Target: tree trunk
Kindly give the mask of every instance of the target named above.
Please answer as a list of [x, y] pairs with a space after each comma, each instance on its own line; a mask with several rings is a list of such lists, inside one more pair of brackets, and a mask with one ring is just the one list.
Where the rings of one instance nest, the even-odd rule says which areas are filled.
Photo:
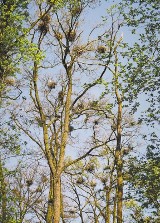
[[113, 201], [114, 202], [113, 211], [113, 223], [116, 223], [116, 210], [117, 204], [116, 197], [116, 193]]
[[115, 162], [117, 174], [117, 223], [122, 223], [122, 209], [123, 191], [123, 178], [122, 174], [123, 166], [123, 161], [121, 151], [122, 128], [122, 100], [123, 102], [122, 96], [119, 91], [120, 89], [119, 82], [118, 65], [117, 67], [118, 62], [117, 47], [121, 40], [122, 39], [120, 39], [114, 50], [115, 60], [115, 70], [114, 74], [115, 84], [115, 93], [117, 101], [118, 108], [117, 121], [116, 131], [117, 131], [116, 137], [117, 137], [116, 147], [115, 156]]
[[122, 173], [123, 167], [123, 163], [121, 151], [121, 131], [122, 113], [122, 104], [121, 99], [120, 101], [118, 97], [118, 109], [117, 126], [117, 143], [115, 155], [115, 159], [117, 174], [117, 223], [122, 223], [122, 213], [123, 191], [123, 178]]
[[7, 202], [6, 189], [6, 185], [4, 177], [3, 168], [1, 160], [1, 156], [0, 159], [0, 187], [1, 203], [1, 218], [3, 219], [0, 219], [2, 223], [7, 223]]
[[54, 198], [53, 209], [54, 223], [58, 223], [60, 222], [61, 208], [61, 184], [60, 177], [58, 177], [54, 179]]
[[105, 223], [110, 223], [110, 191], [111, 193], [110, 188], [106, 188], [106, 216]]
[[53, 221], [53, 201], [54, 197], [53, 190], [53, 177], [51, 173], [50, 174], [50, 188], [48, 200], [48, 206], [46, 220], [47, 223], [52, 223]]

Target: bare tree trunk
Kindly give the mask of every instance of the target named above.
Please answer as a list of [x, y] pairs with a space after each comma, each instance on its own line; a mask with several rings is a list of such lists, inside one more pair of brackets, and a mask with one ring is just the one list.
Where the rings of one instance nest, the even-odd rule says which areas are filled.
[[113, 212], [113, 223], [116, 223], [116, 214], [117, 210], [116, 212], [117, 203], [116, 198], [116, 193], [114, 199], [113, 203], [114, 201]]
[[110, 191], [111, 193], [110, 188], [106, 188], [106, 218], [105, 216], [106, 220], [105, 218], [105, 223], [110, 223]]
[[54, 223], [58, 223], [60, 222], [61, 208], [61, 184], [60, 177], [58, 177], [54, 179], [54, 198], [53, 209]]
[[48, 202], [47, 214], [46, 218], [46, 222], [49, 223], [53, 222], [53, 201], [54, 197], [53, 190], [53, 177], [51, 173], [50, 174], [50, 188]]
[[122, 102], [118, 100], [118, 109], [117, 126], [117, 143], [115, 155], [116, 168], [117, 172], [117, 223], [122, 223], [122, 211], [123, 205], [122, 207], [123, 193], [123, 178], [122, 174], [123, 166], [123, 162], [121, 152], [121, 130], [122, 112]]

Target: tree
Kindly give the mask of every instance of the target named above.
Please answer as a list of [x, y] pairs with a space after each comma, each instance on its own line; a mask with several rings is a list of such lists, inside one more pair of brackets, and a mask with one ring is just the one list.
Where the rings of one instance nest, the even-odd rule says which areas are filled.
[[18, 71], [18, 67], [19, 63], [22, 58], [22, 55], [24, 51], [25, 53], [25, 48], [27, 45], [27, 41], [25, 37], [25, 32], [26, 34], [27, 29], [24, 28], [24, 24], [23, 23], [27, 21], [27, 15], [28, 17], [27, 9], [28, 1], [15, 0], [11, 1], [5, 0], [1, 0], [0, 18], [1, 22], [0, 31], [0, 58], [1, 56], [0, 65], [0, 78], [1, 82], [0, 89], [1, 94], [7, 84], [10, 85], [14, 85], [15, 83], [14, 74]]
[[134, 64], [129, 64], [128, 68], [129, 68], [130, 72], [134, 73], [132, 80], [135, 83], [131, 86], [138, 86], [139, 90], [138, 91], [139, 93], [143, 91], [147, 95], [147, 99], [146, 99], [149, 103], [148, 109], [146, 109], [146, 114], [143, 119], [152, 124], [158, 120], [159, 109], [157, 105], [159, 104], [159, 42], [160, 41], [159, 36], [159, 11], [158, 13], [159, 4], [157, 0], [153, 1], [148, 0], [146, 1], [141, 1], [137, 0], [129, 1], [124, 0], [121, 4], [120, 8], [125, 21], [125, 23], [128, 27], [132, 29], [132, 33], [137, 40], [134, 44], [133, 47], [129, 46], [130, 56], [134, 60]]
[[[78, 21], [80, 16], [83, 11], [92, 1], [82, 1], [74, 4], [70, 0], [64, 8], [66, 15], [60, 10], [55, 12], [51, 11], [41, 18], [33, 31], [32, 38], [33, 43], [37, 45], [38, 50], [32, 66], [33, 66], [31, 70], [25, 69], [29, 83], [25, 79], [26, 85], [30, 84], [30, 95], [31, 103], [28, 99], [23, 101], [24, 109], [21, 113], [14, 111], [12, 116], [17, 126], [43, 151], [51, 172], [50, 185], [50, 189], [48, 201], [48, 209], [46, 218], [46, 222], [51, 223], [54, 217], [54, 222], [57, 223], [60, 221], [61, 209], [61, 178], [62, 174], [66, 168], [84, 158], [95, 149], [101, 146], [101, 144], [97, 142], [89, 147], [85, 144], [86, 150], [82, 155], [75, 159], [69, 162], [65, 163], [65, 154], [71, 140], [71, 135], [76, 130], [76, 126], [82, 130], [85, 126], [84, 115], [80, 113], [78, 115], [76, 110], [83, 110], [85, 106], [89, 107], [90, 106], [88, 102], [82, 101], [82, 98], [89, 89], [99, 83], [103, 76], [106, 70], [105, 66], [98, 76], [99, 77], [92, 77], [90, 83], [85, 85], [84, 89], [80, 87], [81, 93], [74, 88], [78, 76], [84, 71], [89, 74], [93, 71], [85, 65], [82, 66], [84, 59], [90, 61], [92, 57], [87, 55], [92, 53], [94, 41], [88, 41], [82, 45], [80, 41], [81, 34], [78, 30]], [[48, 43], [50, 47], [47, 57], [41, 63], [40, 61], [42, 58], [37, 55], [41, 55], [41, 52], [45, 51]], [[45, 3], [40, 3], [37, 8], [40, 15], [44, 15], [44, 11], [43, 7], [50, 7]], [[47, 67], [57, 73], [57, 75], [50, 75], [46, 70]], [[36, 137], [37, 129], [44, 140]], [[54, 54], [50, 53], [50, 49], [54, 50]], [[27, 124], [32, 125], [32, 128], [28, 128]], [[58, 65], [59, 70], [53, 68]], [[81, 63], [80, 57], [84, 58]], [[80, 85], [84, 84], [83, 79]], [[36, 133], [33, 132], [35, 127]], [[82, 127], [79, 123], [83, 123]], [[28, 106], [28, 101], [30, 105]]]

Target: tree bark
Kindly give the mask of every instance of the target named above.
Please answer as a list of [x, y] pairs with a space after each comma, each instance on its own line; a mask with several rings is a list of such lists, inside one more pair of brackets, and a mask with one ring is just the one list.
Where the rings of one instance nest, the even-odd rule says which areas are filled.
[[110, 197], [111, 189], [110, 188], [106, 188], [106, 216], [105, 223], [110, 223]]
[[0, 159], [0, 186], [1, 202], [1, 218], [2, 216], [1, 222], [3, 223], [7, 223], [7, 202], [6, 189], [6, 185], [4, 175], [3, 166], [1, 160], [1, 156]]
[[61, 206], [61, 184], [60, 177], [58, 177], [54, 179], [54, 192], [53, 190], [54, 196], [53, 207], [53, 211], [54, 223], [58, 223], [60, 222]]
[[47, 211], [46, 222], [48, 223], [52, 223], [53, 221], [53, 201], [54, 197], [53, 190], [53, 177], [51, 172], [50, 174], [50, 188], [48, 200], [48, 206]]

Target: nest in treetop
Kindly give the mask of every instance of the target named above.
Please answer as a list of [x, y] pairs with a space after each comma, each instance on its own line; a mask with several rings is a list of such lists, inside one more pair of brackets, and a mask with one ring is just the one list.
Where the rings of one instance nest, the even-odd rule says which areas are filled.
[[80, 56], [84, 53], [84, 49], [81, 48], [83, 47], [78, 46], [75, 46], [73, 50], [74, 54], [78, 55], [76, 56]]
[[98, 53], [102, 54], [106, 52], [106, 47], [101, 45], [102, 46], [98, 46], [97, 51]]
[[47, 85], [49, 89], [54, 89], [56, 85], [56, 83], [52, 80], [48, 80]]
[[56, 32], [55, 34], [55, 38], [58, 40], [62, 40], [63, 39], [63, 35], [59, 32]]
[[49, 30], [49, 25], [43, 21], [39, 23], [38, 26], [38, 30], [43, 33], [47, 33]]
[[88, 164], [85, 169], [87, 170], [85, 171], [92, 172], [93, 172], [95, 168], [94, 164]]
[[27, 180], [26, 183], [28, 187], [32, 185], [33, 184], [33, 180]]
[[46, 24], [48, 24], [49, 23], [51, 19], [49, 15], [47, 14], [40, 19]]
[[84, 103], [83, 104], [82, 102], [78, 104], [77, 107], [78, 110], [81, 110], [85, 108]]
[[70, 215], [71, 214], [75, 214], [76, 210], [74, 209], [70, 209], [72, 210], [69, 210]]
[[85, 181], [83, 177], [79, 177], [76, 182], [78, 184], [83, 184]]
[[72, 31], [67, 33], [68, 39], [71, 43], [72, 42], [75, 40], [76, 36], [76, 33], [73, 29]]
[[37, 194], [38, 193], [42, 192], [42, 188], [40, 187], [39, 186], [36, 190]]
[[41, 180], [43, 183], [47, 182], [48, 180], [48, 178], [44, 175], [42, 175]]
[[80, 14], [82, 10], [83, 9], [79, 6], [77, 7], [72, 8], [71, 12], [72, 16], [76, 16]]
[[69, 130], [71, 133], [74, 129], [75, 128], [71, 125], [69, 125]]
[[92, 180], [90, 183], [91, 188], [92, 187], [95, 187], [97, 184], [95, 180]]
[[9, 76], [5, 78], [5, 83], [8, 85], [12, 85], [13, 86], [14, 85], [16, 81], [14, 77], [10, 76]]

